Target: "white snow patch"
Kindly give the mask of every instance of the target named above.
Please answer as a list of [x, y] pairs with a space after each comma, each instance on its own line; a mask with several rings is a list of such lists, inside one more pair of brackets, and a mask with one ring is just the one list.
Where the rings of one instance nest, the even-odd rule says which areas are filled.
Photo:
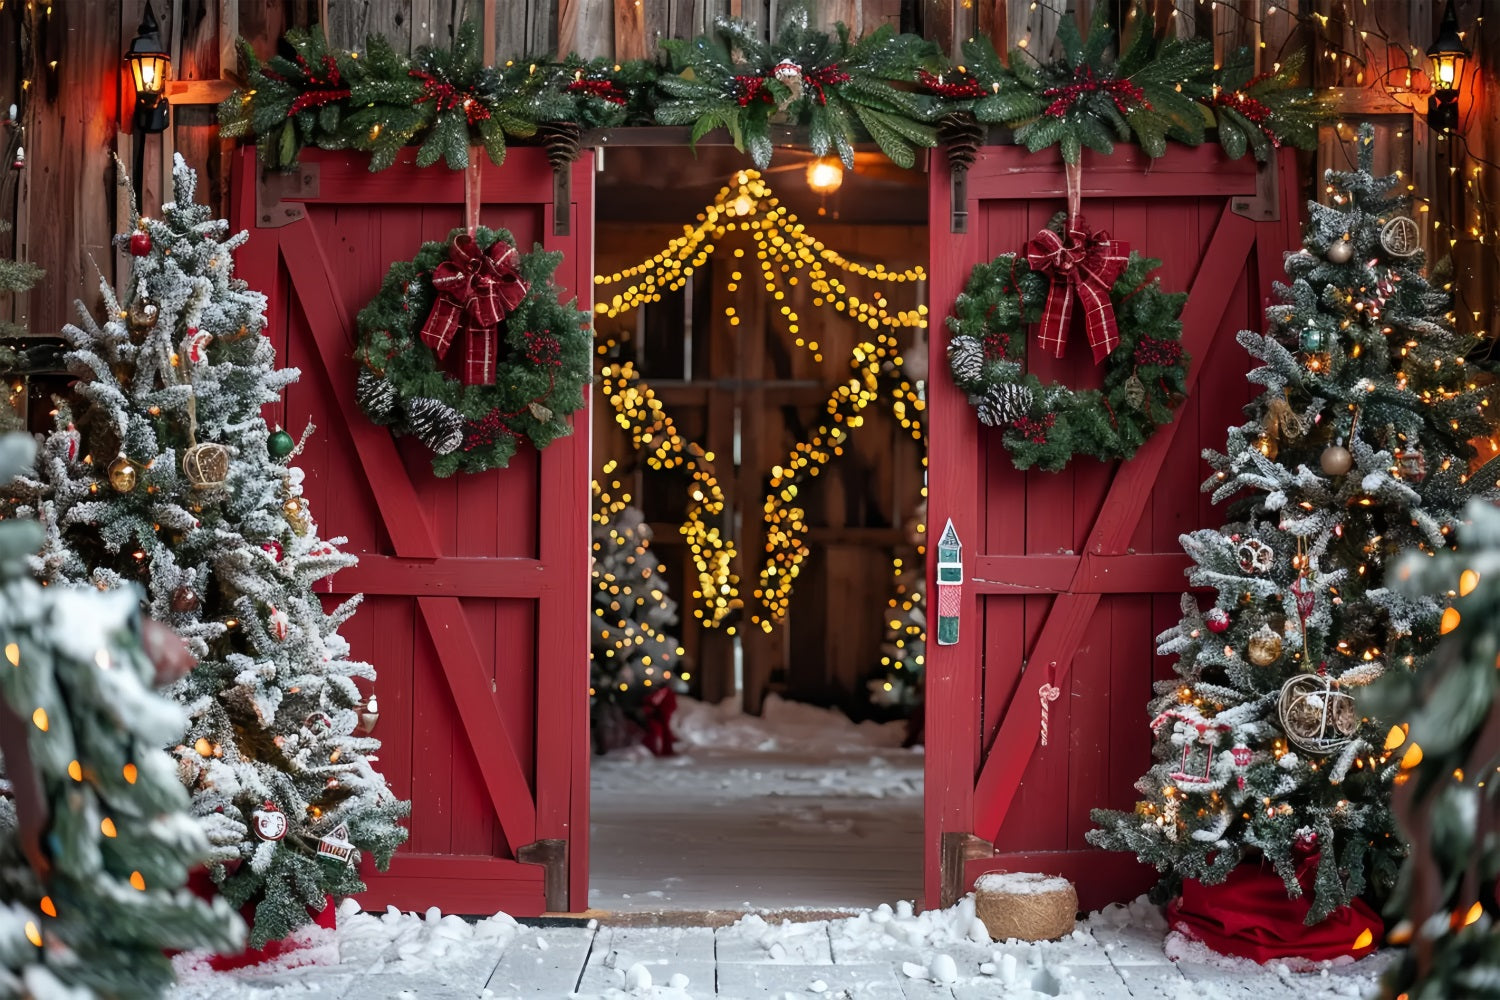
[[981, 891], [1003, 893], [1011, 895], [1039, 895], [1047, 893], [1067, 891], [1072, 885], [1066, 878], [1035, 873], [1008, 873], [991, 873], [980, 876], [976, 881], [976, 888]]

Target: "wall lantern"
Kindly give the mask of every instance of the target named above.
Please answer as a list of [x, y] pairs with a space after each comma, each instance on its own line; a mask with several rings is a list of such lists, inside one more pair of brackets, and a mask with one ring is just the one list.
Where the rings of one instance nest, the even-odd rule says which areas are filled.
[[134, 127], [141, 132], [158, 133], [165, 131], [170, 122], [170, 107], [164, 98], [165, 90], [171, 67], [170, 57], [162, 45], [159, 25], [149, 2], [145, 8], [137, 33], [125, 57], [130, 70], [136, 93]]
[[824, 156], [813, 160], [808, 164], [806, 175], [808, 185], [813, 192], [822, 195], [828, 195], [838, 190], [842, 184], [844, 171], [841, 161], [836, 156]]
[[1472, 54], [1465, 46], [1459, 31], [1454, 0], [1447, 0], [1437, 37], [1426, 52], [1431, 64], [1431, 74], [1434, 86], [1433, 103], [1429, 106], [1428, 120], [1431, 127], [1443, 131], [1451, 131], [1458, 126], [1458, 98], [1466, 61]]

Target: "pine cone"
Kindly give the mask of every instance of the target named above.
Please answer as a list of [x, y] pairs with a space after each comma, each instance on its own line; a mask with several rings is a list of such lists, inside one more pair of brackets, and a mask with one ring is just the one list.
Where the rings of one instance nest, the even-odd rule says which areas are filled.
[[1022, 383], [1002, 383], [989, 387], [981, 394], [973, 399], [980, 421], [988, 426], [1006, 426], [1027, 415], [1033, 405], [1034, 399], [1031, 389]]
[[580, 156], [581, 148], [581, 127], [577, 122], [559, 121], [538, 122], [536, 134], [542, 141], [549, 161], [555, 171], [563, 170]]
[[961, 387], [971, 385], [982, 377], [985, 360], [983, 345], [978, 339], [967, 335], [954, 337], [950, 342], [948, 349], [950, 366], [954, 379]]
[[429, 398], [417, 398], [409, 401], [406, 406], [407, 429], [437, 454], [444, 455], [456, 450], [463, 442], [463, 418], [457, 411], [438, 400]]
[[357, 376], [356, 391], [356, 401], [374, 423], [385, 424], [392, 421], [398, 402], [398, 395], [395, 386], [369, 369], [361, 368]]
[[987, 136], [987, 128], [975, 118], [972, 113], [965, 111], [954, 111], [943, 116], [937, 123], [938, 141], [946, 147], [949, 166], [952, 171], [959, 173], [966, 172], [977, 159], [978, 151]]

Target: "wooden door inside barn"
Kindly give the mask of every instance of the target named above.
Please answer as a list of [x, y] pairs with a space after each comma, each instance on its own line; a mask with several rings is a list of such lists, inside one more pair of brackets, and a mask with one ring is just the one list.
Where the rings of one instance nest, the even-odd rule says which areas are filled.
[[[306, 151], [297, 173], [264, 177], [246, 148], [234, 171], [233, 224], [252, 232], [237, 261], [239, 275], [269, 296], [269, 330], [284, 363], [303, 371], [273, 417], [296, 433], [309, 421], [319, 427], [299, 463], [307, 472], [306, 493], [325, 535], [344, 536], [361, 563], [328, 581], [330, 603], [363, 592], [365, 604], [344, 629], [356, 656], [377, 667], [379, 768], [397, 796], [412, 802], [411, 836], [386, 873], [366, 872], [365, 907], [439, 908], [447, 912], [533, 914], [586, 907], [588, 834], [587, 633], [589, 506], [589, 410], [573, 415], [576, 432], [540, 452], [523, 445], [507, 469], [438, 480], [430, 471], [430, 452], [365, 419], [354, 401], [356, 314], [375, 293], [391, 261], [412, 258], [424, 240], [442, 240], [465, 220], [465, 173], [438, 168], [417, 169], [408, 150], [396, 167], [371, 175], [364, 156]], [[554, 280], [586, 310], [591, 302], [593, 162], [586, 156], [573, 167], [567, 226], [554, 225], [554, 177], [541, 149], [511, 149], [503, 167], [483, 166], [481, 224], [510, 229], [524, 250], [537, 243], [566, 254]]]
[[[1153, 882], [1155, 873], [1126, 856], [1096, 851], [1085, 843], [1092, 807], [1132, 808], [1135, 782], [1151, 762], [1146, 710], [1153, 681], [1170, 675], [1170, 663], [1153, 653], [1155, 634], [1177, 622], [1187, 560], [1177, 540], [1180, 533], [1221, 522], [1225, 514], [1198, 490], [1208, 471], [1200, 450], [1220, 446], [1252, 393], [1245, 377], [1249, 358], [1235, 340], [1237, 330], [1259, 327], [1272, 281], [1283, 277], [1282, 252], [1297, 245], [1299, 207], [1290, 151], [1260, 172], [1252, 160], [1228, 161], [1217, 148], [1174, 148], [1153, 163], [1137, 150], [1120, 148], [1107, 159], [1084, 154], [1082, 211], [1090, 223], [1163, 263], [1158, 272], [1165, 290], [1188, 290], [1182, 341], [1192, 360], [1188, 401], [1130, 461], [1109, 463], [1079, 457], [1060, 473], [1015, 470], [997, 432], [983, 427], [946, 372], [947, 332], [933, 327], [930, 396], [930, 524], [941, 527], [951, 518], [963, 543], [964, 577], [959, 643], [928, 646], [925, 901], [948, 904], [985, 871], [1039, 871], [1066, 875], [1076, 883], [1084, 909], [1132, 897]], [[951, 181], [947, 171], [933, 170], [930, 189], [932, 301], [950, 309], [975, 264], [1018, 250], [1064, 206], [1064, 172], [1055, 150], [1031, 156], [1022, 148], [988, 146], [967, 176], [968, 233], [950, 233]], [[1068, 355], [1060, 361], [1031, 348], [1027, 363], [1040, 378], [1082, 387], [1099, 384], [1081, 329], [1073, 331]], [[1040, 747], [1040, 686], [1049, 681], [1062, 691], [1049, 708], [1050, 745]]]

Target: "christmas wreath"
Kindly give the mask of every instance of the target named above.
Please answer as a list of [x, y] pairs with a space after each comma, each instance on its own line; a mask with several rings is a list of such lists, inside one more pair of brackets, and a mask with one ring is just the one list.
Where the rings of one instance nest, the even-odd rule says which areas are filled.
[[[952, 375], [986, 425], [1003, 428], [1003, 441], [1018, 469], [1061, 470], [1074, 455], [1089, 454], [1102, 460], [1130, 458], [1158, 427], [1168, 422], [1185, 397], [1189, 357], [1182, 351], [1179, 314], [1188, 296], [1164, 291], [1150, 274], [1161, 262], [1132, 252], [1118, 252], [1121, 245], [1095, 236], [1093, 267], [1080, 266], [1068, 283], [1047, 272], [1047, 251], [1064, 252], [1079, 233], [1044, 230], [1025, 255], [1007, 254], [975, 267], [947, 323], [952, 333], [948, 353]], [[1077, 390], [1058, 383], [1045, 384], [1024, 370], [1026, 327], [1041, 322], [1041, 346], [1061, 356], [1067, 333], [1068, 298], [1076, 292], [1087, 314], [1089, 339], [1104, 370], [1102, 389]]]
[[[360, 406], [373, 421], [418, 438], [434, 451], [433, 468], [439, 477], [506, 466], [522, 436], [540, 449], [572, 431], [566, 417], [584, 405], [583, 388], [590, 376], [592, 338], [588, 314], [559, 301], [559, 290], [550, 280], [562, 256], [538, 249], [521, 255], [510, 232], [477, 227], [473, 233], [457, 228], [446, 242], [426, 242], [413, 260], [393, 263], [378, 294], [358, 315], [360, 341], [355, 355], [361, 366], [356, 394]], [[444, 361], [456, 346], [461, 350], [460, 378], [446, 372]]]

